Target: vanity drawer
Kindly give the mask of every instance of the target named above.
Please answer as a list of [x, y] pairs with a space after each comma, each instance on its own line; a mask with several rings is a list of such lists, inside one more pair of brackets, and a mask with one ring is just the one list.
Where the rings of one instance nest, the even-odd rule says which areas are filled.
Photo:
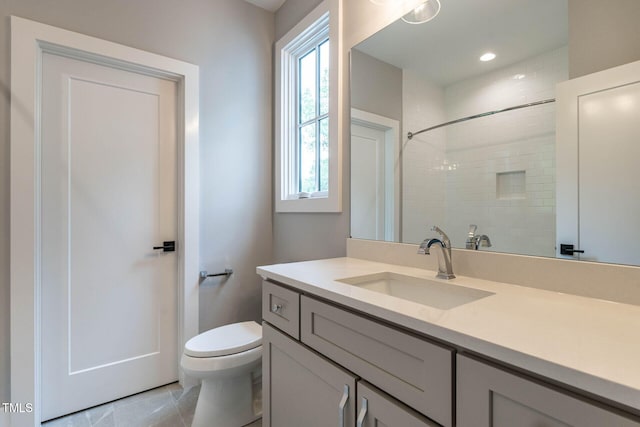
[[300, 294], [291, 290], [267, 281], [263, 281], [262, 290], [262, 318], [277, 328], [298, 340], [300, 339]]
[[453, 368], [454, 350], [448, 348], [314, 299], [302, 295], [301, 300], [301, 342], [318, 351], [404, 403], [446, 427], [452, 426]]

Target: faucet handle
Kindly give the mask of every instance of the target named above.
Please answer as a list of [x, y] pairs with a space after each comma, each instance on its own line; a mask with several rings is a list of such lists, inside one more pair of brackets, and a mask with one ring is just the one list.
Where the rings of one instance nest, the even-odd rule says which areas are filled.
[[432, 231], [434, 231], [438, 233], [442, 236], [442, 243], [443, 243], [445, 247], [450, 248], [451, 246], [450, 240], [446, 233], [439, 228], [439, 227], [434, 225], [432, 228]]
[[490, 239], [487, 235], [481, 235], [479, 239], [479, 243], [484, 247], [491, 247], [492, 245]]
[[473, 224], [470, 224], [469, 227], [468, 237], [471, 238], [475, 236], [477, 229], [477, 225]]

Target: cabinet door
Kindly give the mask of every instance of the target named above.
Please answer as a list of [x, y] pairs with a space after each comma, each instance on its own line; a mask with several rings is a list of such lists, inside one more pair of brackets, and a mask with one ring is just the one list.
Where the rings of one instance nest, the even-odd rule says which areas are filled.
[[640, 420], [622, 416], [616, 413], [518, 376], [475, 360], [458, 355], [457, 360], [457, 427], [564, 427], [568, 426], [579, 427], [623, 427], [640, 426]]
[[399, 400], [446, 427], [454, 426], [452, 405], [453, 389], [453, 350], [405, 332], [308, 297], [301, 296], [301, 338], [302, 342]]
[[355, 422], [355, 377], [337, 366], [282, 334], [266, 323], [263, 324], [263, 427], [270, 427], [352, 427]]
[[439, 425], [398, 401], [387, 395], [364, 381], [360, 381], [357, 386], [358, 402], [358, 408], [357, 427], [394, 427], [398, 426], [407, 427], [438, 427]]

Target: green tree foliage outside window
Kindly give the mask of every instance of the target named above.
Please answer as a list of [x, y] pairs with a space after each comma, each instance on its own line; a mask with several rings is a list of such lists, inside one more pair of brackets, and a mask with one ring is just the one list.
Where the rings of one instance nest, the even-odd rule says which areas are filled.
[[311, 193], [322, 191], [328, 191], [329, 149], [329, 42], [328, 39], [321, 42], [299, 58], [298, 63], [298, 81], [297, 85], [298, 93], [298, 171], [299, 191]]

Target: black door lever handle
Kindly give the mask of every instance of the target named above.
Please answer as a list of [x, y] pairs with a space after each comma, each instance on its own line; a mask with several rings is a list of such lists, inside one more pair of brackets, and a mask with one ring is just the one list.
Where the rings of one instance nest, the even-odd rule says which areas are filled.
[[572, 255], [575, 253], [583, 253], [586, 251], [578, 249], [574, 249], [574, 245], [572, 244], [561, 244], [560, 253], [562, 255]]
[[156, 250], [163, 250], [163, 252], [174, 252], [175, 250], [175, 241], [164, 241], [162, 246], [154, 246], [153, 249]]

